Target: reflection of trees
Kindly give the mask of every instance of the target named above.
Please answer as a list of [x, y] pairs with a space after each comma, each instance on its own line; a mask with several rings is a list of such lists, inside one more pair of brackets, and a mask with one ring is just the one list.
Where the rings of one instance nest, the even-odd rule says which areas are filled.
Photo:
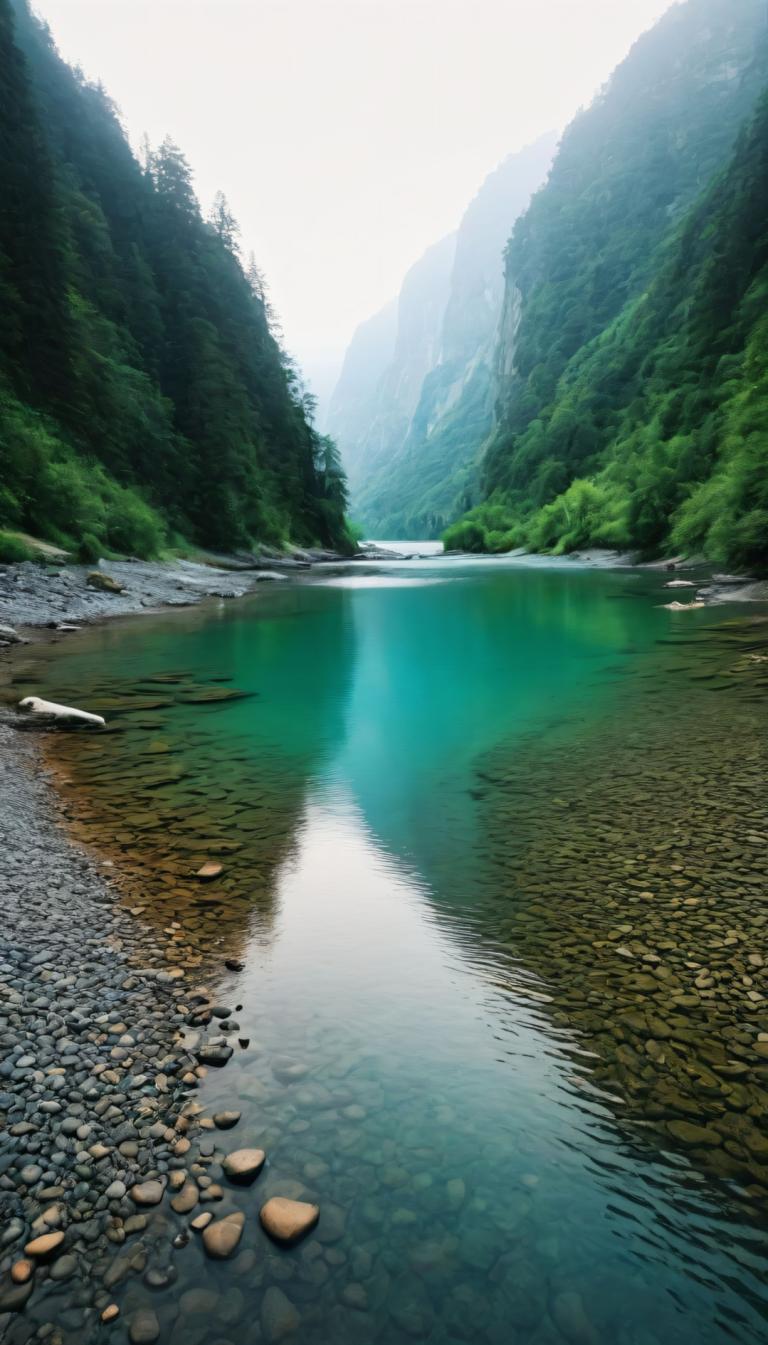
[[479, 878], [473, 849], [478, 840], [475, 792], [483, 787], [474, 774], [475, 759], [496, 743], [528, 731], [543, 732], [561, 720], [595, 713], [588, 699], [598, 670], [633, 639], [650, 644], [658, 615], [648, 606], [610, 600], [630, 582], [620, 575], [534, 568], [490, 571], [483, 566], [454, 581], [398, 589], [369, 589], [355, 594], [356, 672], [350, 699], [350, 727], [340, 764], [375, 836], [388, 851], [417, 870], [444, 902], [467, 903]]
[[[218, 959], [238, 956], [250, 932], [268, 938], [273, 926], [276, 876], [294, 849], [308, 784], [343, 730], [343, 717], [352, 657], [352, 634], [345, 593], [328, 596], [319, 590], [295, 590], [254, 605], [105, 627], [82, 637], [69, 656], [41, 661], [40, 682], [82, 704], [101, 704], [113, 734], [48, 737], [49, 758], [61, 782], [74, 835], [115, 859], [126, 902], [159, 934], [169, 963], [204, 967], [214, 950]], [[207, 692], [241, 688], [256, 694], [247, 699], [197, 704], [201, 686]], [[193, 874], [210, 858], [223, 863], [222, 876], [203, 884]], [[307, 629], [318, 631], [307, 659]]]
[[[482, 834], [473, 862], [486, 875], [483, 921], [486, 932], [541, 981], [551, 1000], [547, 1010], [558, 1024], [577, 1030], [578, 1046], [596, 1054], [577, 1067], [577, 1080], [606, 1089], [603, 1095], [637, 1140], [639, 1120], [661, 1132], [665, 1147], [680, 1148], [705, 1170], [738, 1183], [737, 1196], [749, 1206], [768, 1201], [768, 1064], [757, 1034], [768, 1026], [768, 961], [763, 958], [765, 912], [761, 895], [768, 877], [768, 854], [755, 842], [768, 831], [764, 783], [768, 754], [755, 687], [762, 665], [752, 661], [755, 629], [748, 626], [713, 633], [689, 672], [674, 654], [618, 698], [603, 728], [490, 753], [479, 773]], [[690, 663], [691, 647], [682, 642], [680, 652]], [[744, 844], [750, 827], [755, 845]]]

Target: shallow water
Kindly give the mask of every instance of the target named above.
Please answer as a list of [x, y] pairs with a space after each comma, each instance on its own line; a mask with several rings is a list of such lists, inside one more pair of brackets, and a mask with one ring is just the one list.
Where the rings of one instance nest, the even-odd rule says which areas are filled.
[[[36, 663], [34, 689], [105, 713], [115, 734], [54, 740], [76, 830], [128, 864], [127, 900], [156, 935], [177, 921], [166, 955], [199, 979], [215, 975], [250, 1044], [200, 1089], [204, 1105], [241, 1105], [244, 1119], [220, 1147], [264, 1146], [270, 1165], [251, 1191], [227, 1193], [227, 1206], [250, 1214], [240, 1253], [225, 1266], [207, 1262], [196, 1243], [174, 1254], [179, 1280], [152, 1300], [169, 1342], [277, 1340], [278, 1286], [299, 1314], [301, 1345], [470, 1341], [500, 1345], [655, 1345], [764, 1340], [768, 1315], [768, 1170], [739, 1135], [718, 1167], [707, 1144], [680, 1145], [665, 1127], [679, 1115], [706, 1125], [730, 1110], [719, 1094], [658, 1105], [657, 1079], [624, 1058], [604, 1024], [649, 997], [623, 980], [593, 981], [604, 948], [594, 929], [605, 891], [614, 899], [605, 928], [621, 923], [642, 889], [701, 892], [744, 820], [719, 807], [713, 745], [725, 738], [746, 772], [738, 797], [749, 800], [749, 827], [760, 836], [757, 746], [765, 731], [763, 666], [742, 609], [664, 612], [663, 576], [566, 565], [444, 560], [321, 569], [309, 583], [276, 585], [240, 602], [101, 627]], [[664, 763], [664, 796], [714, 816], [713, 835], [698, 844], [692, 870], [657, 863], [653, 795]], [[279, 1252], [261, 1235], [256, 1214], [265, 1194], [301, 1192], [322, 1205], [319, 1229], [296, 1250]], [[761, 969], [753, 972], [753, 1000], [715, 1000], [690, 1022], [708, 1042], [747, 1017], [750, 1033], [768, 1030]], [[750, 1137], [765, 1135], [766, 1062], [752, 1057], [747, 1033], [744, 1107]], [[738, 846], [739, 894], [766, 877], [758, 841], [745, 861]], [[223, 861], [223, 878], [201, 890], [191, 873], [207, 857]], [[632, 870], [625, 890], [599, 868], [607, 858]], [[124, 1309], [144, 1302], [149, 1291], [137, 1284], [123, 1289]], [[653, 1068], [676, 1079], [684, 1064], [653, 1057]], [[211, 689], [249, 692], [243, 699], [207, 701]], [[244, 959], [242, 973], [223, 973], [224, 956]], [[590, 892], [571, 920], [569, 903], [576, 889]], [[286, 1083], [288, 1061], [306, 1070]]]

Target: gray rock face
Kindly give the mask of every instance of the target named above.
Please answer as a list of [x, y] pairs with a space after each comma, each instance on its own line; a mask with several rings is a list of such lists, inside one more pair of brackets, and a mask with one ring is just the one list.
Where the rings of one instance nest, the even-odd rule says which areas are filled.
[[[457, 498], [465, 493], [477, 452], [491, 427], [496, 386], [496, 343], [505, 290], [503, 252], [513, 225], [547, 175], [557, 141], [551, 133], [521, 151], [510, 155], [488, 176], [464, 214], [458, 232], [450, 241], [449, 265], [441, 272], [435, 268], [432, 249], [410, 272], [400, 294], [394, 353], [375, 381], [364, 353], [371, 345], [371, 334], [382, 326], [383, 313], [356, 332], [330, 405], [328, 430], [339, 442], [348, 469], [353, 511], [374, 537], [436, 536], [457, 512]], [[423, 291], [429, 281], [429, 304], [424, 302]], [[387, 349], [381, 342], [377, 348], [380, 359]]]

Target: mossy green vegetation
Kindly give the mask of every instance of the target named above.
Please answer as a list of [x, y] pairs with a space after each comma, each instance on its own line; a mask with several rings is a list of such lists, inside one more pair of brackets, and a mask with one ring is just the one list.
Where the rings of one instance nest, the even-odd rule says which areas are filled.
[[[513, 376], [501, 388], [498, 424], [482, 464], [482, 502], [444, 535], [447, 546], [500, 552], [520, 545], [560, 553], [589, 545], [630, 548], [652, 555], [667, 547], [749, 567], [768, 565], [768, 386], [765, 373], [768, 279], [768, 104], [757, 102], [765, 68], [764, 14], [749, 0], [735, 7], [720, 0], [677, 7], [634, 50], [601, 99], [568, 130], [549, 182], [515, 230], [507, 252], [507, 281], [523, 297]], [[705, 8], [708, 38], [691, 47], [686, 63], [667, 68], [691, 21], [699, 26]], [[640, 121], [625, 114], [640, 95], [647, 109]], [[650, 102], [645, 96], [652, 86], [663, 96]]]
[[337, 455], [313, 428], [311, 403], [276, 336], [262, 277], [254, 264], [242, 261], [236, 225], [222, 196], [204, 220], [184, 155], [169, 141], [137, 162], [107, 94], [64, 64], [24, 0], [0, 0], [0, 170], [4, 187], [0, 219], [0, 526], [32, 532], [91, 554], [112, 550], [150, 556], [178, 537], [209, 548], [232, 549], [260, 542], [352, 546], [343, 516], [347, 497]]

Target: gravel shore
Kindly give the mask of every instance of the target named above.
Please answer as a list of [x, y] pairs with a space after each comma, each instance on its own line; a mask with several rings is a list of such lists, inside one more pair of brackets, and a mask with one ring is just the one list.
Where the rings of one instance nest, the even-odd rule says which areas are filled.
[[[98, 566], [68, 565], [56, 568], [27, 562], [0, 567], [0, 625], [27, 627], [89, 622], [111, 616], [126, 616], [170, 606], [188, 606], [209, 597], [236, 598], [250, 591], [259, 583], [285, 581], [292, 569], [272, 568], [229, 569], [188, 561], [178, 560], [167, 562], [118, 561], [100, 562]], [[115, 589], [99, 588], [95, 574], [115, 581]]]
[[[185, 1213], [210, 1191], [221, 1198], [210, 1172], [189, 1185], [187, 1152], [202, 1110], [192, 1097], [208, 1063], [224, 1063], [233, 1050], [225, 1038], [207, 1039], [207, 1023], [219, 1032], [228, 1010], [217, 1007], [205, 991], [182, 986], [181, 972], [164, 969], [148, 931], [117, 905], [104, 869], [68, 841], [57, 820], [55, 797], [41, 771], [33, 742], [0, 724], [0, 850], [3, 868], [0, 946], [0, 1339], [8, 1342], [90, 1340], [123, 1281], [142, 1274], [144, 1284], [157, 1288], [173, 1279], [172, 1248], [190, 1237], [183, 1223], [174, 1228], [165, 1206], [182, 1187], [188, 1190]], [[191, 1154], [199, 1173], [206, 1172], [205, 1144], [198, 1143]]]

